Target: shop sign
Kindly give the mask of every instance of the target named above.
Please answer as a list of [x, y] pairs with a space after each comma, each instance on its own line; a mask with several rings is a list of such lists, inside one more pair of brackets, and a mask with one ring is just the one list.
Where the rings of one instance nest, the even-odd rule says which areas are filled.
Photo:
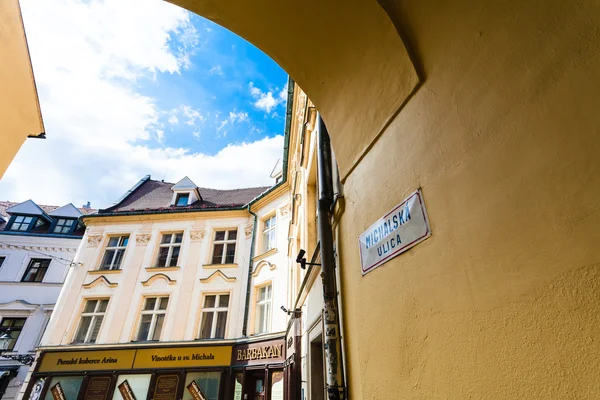
[[72, 352], [50, 352], [44, 353], [39, 370], [39, 372], [81, 371], [98, 370], [106, 370], [131, 369], [135, 355], [136, 350], [110, 350], [112, 351], [98, 350], [100, 351]]
[[104, 400], [107, 398], [111, 382], [111, 377], [92, 377], [89, 381], [85, 396], [85, 400]]
[[419, 189], [413, 193], [389, 212], [373, 224], [359, 236], [359, 245], [362, 273], [364, 275], [431, 236], [431, 231], [421, 190]]
[[146, 369], [169, 368], [191, 367], [214, 366], [226, 366], [230, 365], [231, 355], [231, 346], [213, 346], [197, 347], [161, 348], [146, 348], [137, 350], [137, 353], [133, 367], [134, 369], [138, 369], [142, 368]]
[[284, 339], [279, 339], [277, 340], [255, 343], [249, 343], [236, 346], [233, 353], [233, 364], [240, 365], [263, 364], [269, 363], [284, 362]]
[[204, 393], [200, 387], [196, 382], [197, 381], [192, 381], [187, 387], [188, 390], [192, 396], [194, 400], [208, 400], [207, 396]]
[[134, 394], [132, 389], [127, 380], [124, 380], [121, 384], [117, 385], [120, 393], [124, 400], [136, 400], [136, 398]]
[[179, 383], [179, 375], [162, 375], [157, 378], [154, 391], [153, 400], [177, 400], [177, 395]]

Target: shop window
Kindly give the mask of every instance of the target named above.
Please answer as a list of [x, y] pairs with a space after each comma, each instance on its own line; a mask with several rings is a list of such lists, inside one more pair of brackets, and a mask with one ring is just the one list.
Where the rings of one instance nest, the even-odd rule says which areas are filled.
[[237, 230], [221, 230], [215, 232], [215, 235], [213, 243], [213, 247], [212, 264], [229, 264], [234, 263], [236, 246]]
[[271, 400], [284, 400], [284, 375], [283, 371], [271, 371], [271, 389], [270, 393]]
[[202, 311], [200, 338], [204, 339], [213, 338], [217, 338], [221, 339], [225, 337], [230, 294], [214, 294], [204, 296], [204, 303]]
[[116, 270], [120, 269], [127, 244], [129, 239], [129, 235], [118, 236], [110, 237], [99, 269], [102, 270]]
[[169, 299], [169, 297], [147, 297], [145, 299], [143, 308], [141, 312], [140, 324], [136, 340], [141, 341], [156, 340], [160, 340], [160, 336], [162, 331], [163, 326]]
[[132, 398], [146, 400], [151, 380], [151, 374], [128, 374], [126, 375], [119, 375], [117, 381], [112, 400], [127, 400]]
[[92, 300], [87, 300], [82, 314], [78, 330], [74, 341], [78, 343], [95, 343], [106, 311], [109, 300], [107, 299], [96, 299]]
[[5, 350], [12, 351], [20, 335], [27, 318], [3, 318], [0, 325], [0, 335], [7, 333], [11, 338], [8, 348]]
[[24, 282], [42, 282], [46, 274], [51, 261], [50, 259], [32, 259], [29, 264], [27, 269], [21, 281]]
[[276, 247], [276, 215], [274, 215], [263, 221], [262, 241], [263, 245], [263, 252], [268, 251]]
[[72, 231], [75, 226], [76, 220], [72, 219], [58, 219], [54, 227], [53, 232], [54, 233], [64, 234], [68, 234], [72, 232]]
[[14, 231], [27, 231], [29, 230], [32, 223], [37, 218], [28, 216], [24, 216], [18, 215], [19, 216], [15, 216], [9, 229], [9, 230]]
[[185, 388], [183, 395], [182, 400], [193, 400], [197, 397], [193, 396], [191, 391], [194, 389], [189, 386], [195, 381], [205, 395], [207, 400], [218, 400], [221, 375], [221, 372], [195, 372], [186, 374]]
[[49, 385], [44, 400], [54, 400], [61, 397], [63, 397], [59, 395], [60, 392], [64, 396], [65, 400], [77, 400], [83, 379], [83, 376], [54, 376]]
[[181, 244], [182, 242], [183, 232], [179, 232], [175, 233], [163, 234], [159, 248], [158, 257], [156, 267], [168, 267], [177, 266], [179, 257]]
[[255, 328], [255, 334], [265, 333], [269, 331], [270, 327], [272, 302], [271, 303], [272, 293], [272, 287], [269, 283], [269, 285], [264, 286], [257, 289], [256, 311]]

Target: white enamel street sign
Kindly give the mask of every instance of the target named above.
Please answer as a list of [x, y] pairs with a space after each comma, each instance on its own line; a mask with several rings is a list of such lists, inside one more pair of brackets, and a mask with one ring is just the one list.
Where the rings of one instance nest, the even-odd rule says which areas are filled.
[[362, 273], [364, 275], [431, 236], [431, 232], [421, 190], [419, 189], [373, 224], [359, 236], [359, 244]]

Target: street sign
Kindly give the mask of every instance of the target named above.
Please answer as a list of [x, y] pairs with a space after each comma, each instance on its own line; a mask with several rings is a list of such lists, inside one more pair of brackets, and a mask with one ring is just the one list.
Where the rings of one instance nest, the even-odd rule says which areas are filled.
[[359, 236], [359, 244], [362, 274], [364, 275], [431, 236], [431, 231], [421, 190], [418, 189], [389, 212], [373, 224]]

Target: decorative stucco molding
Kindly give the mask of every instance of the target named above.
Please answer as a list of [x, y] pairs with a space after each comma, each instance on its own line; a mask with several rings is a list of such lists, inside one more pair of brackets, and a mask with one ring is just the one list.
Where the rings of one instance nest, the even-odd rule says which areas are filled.
[[262, 268], [266, 266], [272, 271], [276, 269], [276, 265], [265, 260], [261, 260], [256, 266], [252, 274], [253, 277], [255, 277], [259, 275]]
[[246, 238], [250, 238], [252, 236], [253, 230], [253, 224], [250, 224], [245, 227], [245, 234]]
[[233, 282], [238, 278], [233, 277], [229, 277], [219, 270], [218, 270], [206, 278], [202, 278], [199, 280], [203, 283], [208, 283], [213, 279], [218, 277], [227, 282]]
[[102, 238], [102, 236], [100, 235], [89, 235], [87, 238], [87, 243], [88, 247], [96, 247], [99, 245]]
[[290, 215], [291, 209], [291, 205], [292, 204], [288, 203], [279, 208], [279, 211], [282, 218], [286, 218]]
[[154, 282], [158, 280], [162, 280], [166, 281], [167, 284], [170, 285], [176, 284], [176, 281], [171, 279], [167, 275], [162, 273], [159, 273], [152, 276], [142, 283], [143, 286], [151, 286]]
[[142, 245], [147, 245], [151, 238], [151, 234], [147, 233], [139, 233], [137, 234], [136, 235], [136, 244], [141, 246]]
[[106, 287], [113, 288], [117, 287], [118, 285], [117, 283], [113, 283], [109, 281], [106, 277], [102, 276], [101, 276], [90, 282], [81, 286], [85, 289], [90, 289], [100, 284], [104, 284]]
[[203, 229], [197, 229], [195, 230], [191, 230], [190, 233], [190, 237], [191, 241], [200, 241], [204, 238], [205, 234], [205, 230]]

